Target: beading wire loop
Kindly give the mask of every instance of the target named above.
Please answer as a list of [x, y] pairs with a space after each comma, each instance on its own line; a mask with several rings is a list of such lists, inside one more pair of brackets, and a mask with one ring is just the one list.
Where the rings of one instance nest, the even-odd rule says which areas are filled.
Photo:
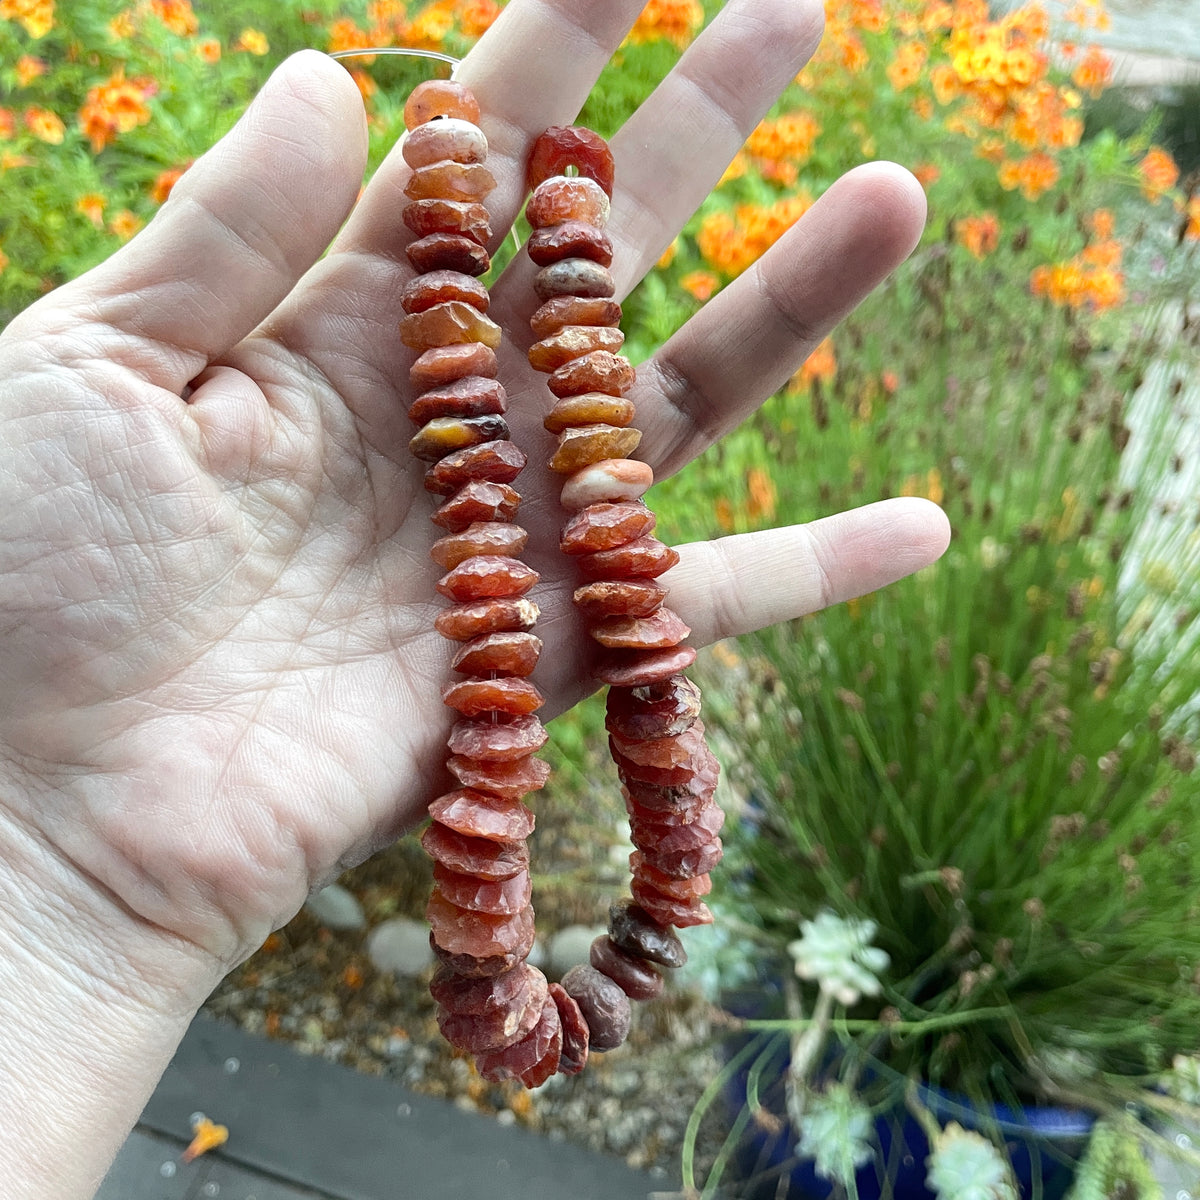
[[454, 56], [438, 51], [424, 49], [400, 47], [366, 47], [328, 53], [330, 57], [339, 60], [347, 58], [381, 55], [394, 55], [426, 58], [442, 61], [451, 64], [450, 80], [455, 80], [457, 69], [463, 60]]

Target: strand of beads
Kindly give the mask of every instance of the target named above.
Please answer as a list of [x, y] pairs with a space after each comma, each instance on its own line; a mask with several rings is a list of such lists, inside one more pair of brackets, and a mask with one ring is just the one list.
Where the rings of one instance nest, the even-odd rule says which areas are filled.
[[631, 1001], [653, 998], [664, 986], [658, 966], [681, 966], [687, 955], [673, 928], [709, 923], [713, 915], [701, 898], [712, 888], [708, 873], [721, 859], [723, 814], [714, 799], [719, 767], [704, 738], [699, 689], [682, 673], [696, 658], [683, 620], [664, 603], [668, 591], [657, 578], [678, 561], [678, 554], [653, 536], [655, 517], [641, 499], [654, 479], [649, 465], [629, 458], [640, 442], [633, 404], [626, 394], [634, 380], [633, 367], [618, 352], [623, 343], [610, 268], [614, 247], [604, 232], [612, 194], [613, 158], [604, 140], [585, 128], [551, 127], [536, 141], [529, 163], [528, 255], [540, 269], [533, 283], [541, 304], [530, 320], [537, 341], [529, 350], [530, 365], [546, 374], [556, 401], [544, 424], [559, 442], [548, 465], [564, 477], [560, 502], [571, 515], [561, 532], [560, 549], [574, 558], [584, 581], [573, 596], [593, 638], [604, 648], [594, 675], [609, 686], [606, 723], [631, 825], [632, 898], [611, 906], [608, 934], [592, 943], [589, 964], [573, 967], [561, 985], [578, 1004], [588, 1025], [592, 1049], [609, 1049], [623, 1042], [631, 1022]]
[[528, 535], [514, 520], [521, 498], [512, 485], [527, 459], [508, 437], [505, 391], [496, 378], [500, 329], [487, 315], [490, 296], [478, 277], [488, 270], [489, 217], [481, 202], [496, 184], [485, 164], [488, 148], [476, 100], [462, 84], [434, 81], [416, 87], [405, 106], [406, 135], [401, 152], [411, 169], [402, 220], [417, 236], [406, 252], [418, 274], [401, 292], [403, 342], [420, 353], [409, 373], [414, 396], [408, 415], [420, 427], [409, 445], [416, 458], [429, 462], [424, 486], [443, 499], [431, 520], [447, 532], [431, 546], [431, 558], [447, 572], [435, 586], [452, 603], [434, 622], [441, 635], [460, 644], [443, 700], [459, 714], [449, 738], [447, 768], [461, 786], [434, 800], [422, 844], [434, 861], [434, 885], [427, 910], [438, 967], [431, 983], [443, 1035], [456, 1047], [475, 1056], [481, 1073], [494, 1080], [517, 1078], [532, 1088], [563, 1067], [581, 1069], [587, 1053], [577, 1031], [584, 1023], [573, 1000], [525, 961], [535, 940], [527, 839], [535, 820], [521, 797], [544, 786], [550, 767], [535, 755], [548, 736], [536, 714], [544, 699], [529, 677], [538, 660], [542, 642], [531, 632], [539, 611], [527, 595], [539, 576], [519, 559]]

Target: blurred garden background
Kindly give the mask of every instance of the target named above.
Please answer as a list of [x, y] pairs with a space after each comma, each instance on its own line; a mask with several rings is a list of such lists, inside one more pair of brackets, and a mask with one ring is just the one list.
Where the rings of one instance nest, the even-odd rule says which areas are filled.
[[[712, 895], [719, 927], [696, 933], [684, 982], [646, 1012], [631, 1044], [585, 1075], [530, 1094], [485, 1083], [438, 1041], [419, 941], [429, 870], [411, 838], [350, 874], [239, 969], [209, 1002], [214, 1013], [303, 1047], [672, 1174], [686, 1141], [695, 1180], [728, 1153], [721, 1131], [708, 1138], [689, 1116], [720, 1063], [721, 990], [751, 976], [762, 945], [782, 941], [824, 904], [878, 920], [900, 911], [908, 922], [881, 938], [895, 962], [938, 963], [945, 981], [904, 996], [905, 1016], [971, 1004], [1011, 1007], [989, 1043], [920, 1039], [919, 1053], [950, 1080], [969, 1079], [973, 1054], [1027, 1068], [1024, 1036], [1061, 1053], [1095, 1053], [1096, 1070], [1152, 1070], [1105, 1047], [1083, 1047], [1070, 1031], [1142, 1019], [1128, 985], [1131, 933], [1166, 947], [1159, 1066], [1200, 1018], [1196, 980], [1179, 993], [1180, 962], [1198, 970], [1191, 849], [1179, 850], [1195, 789], [1200, 371], [1200, 7], [1176, 1], [1108, 13], [1097, 0], [989, 7], [985, 0], [828, 0], [823, 44], [625, 306], [626, 351], [638, 362], [776, 241], [844, 170], [865, 159], [892, 158], [914, 172], [929, 197], [929, 227], [909, 263], [821, 346], [758, 416], [650, 498], [668, 540], [679, 542], [804, 520], [890, 495], [926, 495], [948, 509], [955, 536], [945, 560], [912, 580], [760, 639], [719, 646], [701, 660], [716, 735], [726, 752], [724, 798], [734, 815], [728, 870]], [[293, 50], [404, 46], [462, 55], [504, 8], [492, 0], [134, 0], [0, 0], [0, 322], [111, 253], [149, 221], [189, 163], [233, 123], [274, 65]], [[628, 845], [620, 796], [608, 775], [601, 708], [591, 704], [551, 725], [558, 784], [539, 796], [535, 886], [544, 957], [580, 952], [624, 885]], [[604, 135], [619, 127], [722, 5], [716, 0], [651, 0], [580, 116]], [[430, 65], [384, 57], [347, 60], [369, 111], [373, 166], [398, 139], [404, 96]], [[940, 895], [937, 920], [915, 903], [932, 879]], [[803, 792], [827, 817], [785, 806]], [[1059, 940], [1030, 937], [1039, 928], [1067, 928]], [[1095, 1013], [1097, 970], [1109, 1008]]]

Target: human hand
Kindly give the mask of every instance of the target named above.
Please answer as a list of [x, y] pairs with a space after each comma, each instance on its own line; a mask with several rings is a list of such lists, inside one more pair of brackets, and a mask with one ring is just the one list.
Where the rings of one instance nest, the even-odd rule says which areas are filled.
[[[114, 987], [169, 983], [196, 1004], [225, 970], [295, 912], [310, 889], [417, 821], [438, 788], [450, 714], [438, 701], [451, 650], [436, 633], [431, 503], [408, 448], [407, 352], [396, 334], [399, 289], [411, 275], [399, 213], [406, 166], [394, 152], [355, 205], [366, 155], [358, 90], [338, 65], [311, 52], [286, 62], [235, 131], [189, 170], [150, 226], [102, 267], [51, 294], [14, 321], [0, 342], [0, 669], [6, 700], [0, 707], [0, 849], [25, 886], [62, 896], [71, 918], [50, 941]], [[920, 187], [900, 168], [875, 164], [846, 175], [759, 264], [716, 297], [641, 369], [633, 395], [645, 435], [639, 452], [661, 477], [681, 468], [779, 388], [821, 337], [911, 250], [925, 211]], [[618, 179], [610, 227], [620, 299], [647, 272], [817, 42], [821, 16], [816, 0], [733, 0], [613, 142]], [[684, 560], [665, 580], [698, 645], [876, 589], [937, 557], [947, 541], [945, 518], [929, 503], [903, 499], [791, 529], [680, 548]], [[488, 200], [497, 241], [519, 210], [527, 149], [545, 126], [570, 122], [644, 0], [514, 0], [457, 73], [479, 98], [498, 187]], [[519, 259], [494, 286], [491, 313], [507, 334], [500, 360], [514, 438], [533, 460], [519, 480], [546, 645], [537, 677], [553, 716], [585, 693], [588, 647], [570, 607], [571, 572], [557, 553], [557, 479], [540, 467], [548, 392], [526, 363], [532, 268]]]

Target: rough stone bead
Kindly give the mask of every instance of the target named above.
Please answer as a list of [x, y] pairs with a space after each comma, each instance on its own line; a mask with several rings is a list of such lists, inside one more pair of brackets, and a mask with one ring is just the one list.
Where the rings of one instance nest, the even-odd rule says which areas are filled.
[[505, 954], [527, 954], [532, 947], [534, 935], [533, 909], [528, 907], [511, 916], [496, 916], [459, 908], [451, 904], [434, 891], [425, 910], [437, 944], [450, 954], [468, 954], [480, 959]]
[[697, 848], [674, 852], [662, 852], [646, 853], [646, 858], [657, 870], [676, 878], [689, 878], [710, 872], [718, 865], [723, 856], [723, 845], [719, 836]]
[[[528, 1086], [537, 1086], [553, 1073], [562, 1045], [562, 1031], [557, 1005], [548, 994], [539, 1019], [532, 1031], [518, 1042], [503, 1049], [479, 1055], [476, 1062], [477, 1069], [482, 1077], [492, 1082], [503, 1082], [517, 1078]], [[546, 1059], [552, 1060], [547, 1074]]]
[[456, 233], [464, 235], [481, 246], [486, 246], [491, 237], [490, 217], [486, 208], [479, 203], [438, 198], [429, 198], [410, 202], [403, 207], [402, 218], [405, 224], [420, 238], [439, 233]]
[[434, 542], [429, 551], [431, 559], [448, 570], [452, 570], [469, 558], [485, 555], [516, 557], [522, 552], [528, 540], [528, 532], [521, 527], [510, 522], [475, 522], [464, 530], [447, 535]]
[[[531, 968], [531, 977], [522, 981], [522, 986], [509, 1004], [483, 1009], [477, 1013], [459, 1013], [443, 1007], [437, 1017], [440, 1032], [450, 1044], [460, 1050], [475, 1054], [500, 1050], [527, 1036], [539, 1020], [549, 990], [541, 973]], [[504, 975], [496, 977], [496, 983], [503, 979]]]
[[610, 270], [591, 260], [583, 258], [567, 258], [542, 268], [536, 275], [533, 281], [534, 291], [543, 302], [562, 296], [576, 296], [592, 298], [609, 298], [615, 294], [615, 282]]
[[608, 195], [612, 195], [615, 169], [613, 155], [605, 140], [593, 131], [581, 126], [550, 126], [538, 137], [534, 144], [527, 163], [527, 186], [532, 189], [553, 176], [562, 176], [568, 168], [574, 168], [579, 174], [595, 181]]
[[497, 597], [512, 597], [525, 595], [539, 580], [539, 574], [517, 558], [504, 555], [469, 555], [434, 585], [439, 593], [457, 602], [465, 603]]
[[409, 382], [413, 393], [423, 393], [431, 389], [443, 387], [463, 378], [473, 376], [494, 378], [497, 374], [498, 366], [494, 350], [480, 343], [472, 342], [430, 348], [422, 353], [415, 361], [409, 371]]
[[529, 866], [529, 849], [523, 841], [504, 844], [458, 834], [444, 826], [433, 822], [421, 835], [421, 843], [427, 854], [435, 861], [460, 874], [468, 874], [487, 880], [500, 880], [512, 877]]
[[503, 417], [493, 414], [468, 418], [452, 417], [440, 417], [429, 420], [410, 440], [409, 449], [413, 456], [424, 461], [435, 462], [456, 451], [472, 446], [509, 438], [509, 428]]
[[440, 796], [429, 805], [428, 813], [434, 821], [462, 835], [495, 841], [510, 842], [527, 838], [534, 829], [534, 815], [526, 806], [517, 801], [503, 801], [482, 791], [469, 788], [461, 788]]
[[447, 744], [452, 754], [487, 762], [498, 761], [514, 761], [540, 749], [548, 739], [548, 735], [540, 720], [535, 715], [527, 715], [501, 722], [461, 720], [453, 725]]
[[433, 122], [428, 122], [408, 131], [401, 141], [400, 148], [403, 159], [410, 167], [417, 168], [444, 160], [450, 160], [461, 163], [480, 163], [486, 160], [488, 152], [487, 138], [477, 124], [458, 118], [446, 118]]
[[663, 990], [664, 978], [660, 972], [647, 961], [629, 954], [616, 945], [609, 936], [602, 935], [592, 942], [589, 953], [590, 965], [617, 984], [631, 1000], [646, 1001], [657, 997]]
[[540, 790], [550, 777], [551, 767], [546, 761], [531, 754], [508, 762], [485, 762], [456, 755], [447, 758], [447, 768], [463, 785], [494, 794], [504, 799], [518, 799], [530, 792]]
[[486, 312], [491, 302], [487, 287], [468, 274], [451, 269], [439, 269], [414, 277], [400, 292], [400, 303], [407, 314], [422, 312], [437, 304], [453, 300], [463, 301], [472, 305], [482, 312]]
[[514, 969], [524, 961], [524, 956], [515, 953], [481, 958], [470, 955], [461, 955], [449, 953], [438, 946], [431, 932], [430, 939], [430, 947], [439, 963], [460, 975], [470, 978], [493, 978]]
[[428, 80], [417, 85], [410, 94], [405, 104], [403, 114], [406, 127], [410, 131], [438, 117], [446, 117], [458, 119], [477, 125], [481, 116], [478, 102], [470, 90], [460, 83], [448, 80]]
[[467, 642], [486, 634], [527, 631], [535, 625], [539, 614], [538, 605], [527, 598], [497, 598], [468, 604], [457, 604], [437, 615], [434, 628], [444, 637], [451, 641]]
[[712, 802], [703, 805], [693, 821], [679, 825], [656, 825], [639, 820], [633, 823], [631, 838], [637, 849], [645, 851], [651, 857], [695, 850], [709, 843], [723, 828], [725, 815], [719, 806]]
[[645, 535], [612, 549], [579, 556], [577, 560], [581, 572], [586, 579], [623, 579], [643, 577], [656, 578], [679, 562], [679, 553], [650, 535]]
[[584, 617], [591, 621], [598, 621], [615, 616], [634, 617], [649, 616], [662, 604], [668, 593], [666, 586], [649, 579], [634, 580], [600, 580], [578, 587], [573, 594], [573, 601]]
[[602, 645], [611, 648], [656, 649], [673, 647], [682, 642], [692, 631], [673, 610], [661, 606], [653, 615], [643, 618], [627, 617], [616, 617], [594, 625], [589, 630], [590, 635]]
[[436, 198], [467, 202], [478, 202], [496, 187], [495, 177], [486, 166], [476, 163], [461, 164], [450, 161], [443, 161], [414, 170], [403, 189], [406, 196], [413, 200]]
[[626, 358], [603, 350], [592, 352], [563, 365], [549, 376], [547, 385], [552, 393], [559, 398], [595, 391], [621, 397], [632, 385], [635, 379], [635, 370]]
[[463, 674], [484, 675], [490, 672], [506, 675], [528, 676], [537, 665], [543, 643], [536, 635], [524, 632], [497, 632], [475, 638], [459, 650], [452, 661], [452, 669]]
[[563, 1036], [558, 1072], [565, 1075], [575, 1075], [583, 1070], [587, 1062], [590, 1035], [586, 1021], [576, 1001], [568, 995], [559, 983], [551, 983], [548, 990], [558, 1009]]
[[572, 556], [591, 553], [620, 546], [653, 530], [656, 523], [656, 515], [642, 503], [603, 504], [589, 505], [577, 513], [564, 525], [560, 535], [560, 552]]
[[641, 879], [669, 897], [680, 900], [688, 900], [711, 893], [712, 883], [710, 875], [706, 873], [684, 880], [674, 879], [651, 866], [639, 850], [635, 850], [630, 856], [631, 873], [635, 879]]
[[426, 490], [448, 497], [470, 481], [477, 480], [507, 484], [512, 483], [526, 464], [528, 458], [512, 441], [503, 439], [467, 448], [445, 457], [426, 472], [424, 483]]
[[568, 326], [619, 326], [622, 314], [620, 305], [614, 300], [605, 297], [557, 296], [548, 300], [538, 308], [530, 319], [530, 329], [539, 340], [549, 337]]
[[482, 880], [473, 875], [455, 872], [439, 863], [433, 865], [433, 879], [443, 896], [457, 907], [499, 915], [512, 915], [530, 904], [532, 892], [531, 876], [528, 871], [522, 871], [504, 880]]
[[635, 451], [641, 440], [641, 431], [633, 427], [619, 427], [602, 424], [596, 424], [566, 429], [558, 435], [558, 446], [548, 463], [551, 470], [561, 474], [574, 474], [582, 468], [604, 460], [626, 458]]
[[627, 398], [611, 396], [604, 393], [594, 392], [564, 398], [558, 401], [542, 423], [547, 432], [558, 434], [568, 428], [594, 424], [605, 424], [622, 428], [630, 425], [636, 415], [635, 404]]
[[444, 269], [464, 273], [469, 276], [481, 276], [491, 268], [491, 258], [486, 248], [464, 234], [449, 232], [436, 232], [411, 242], [406, 249], [407, 256], [414, 269], [419, 272], [432, 272]]
[[532, 229], [536, 230], [570, 221], [582, 221], [602, 230], [607, 224], [611, 208], [609, 196], [599, 184], [585, 177], [568, 177], [559, 175], [546, 179], [535, 188], [527, 204], [525, 214]]
[[534, 231], [526, 243], [526, 250], [531, 260], [538, 266], [546, 266], [567, 258], [580, 258], [592, 260], [604, 267], [610, 267], [613, 259], [613, 242], [601, 229], [582, 221], [568, 221], [561, 224]]
[[535, 1066], [518, 1077], [523, 1086], [531, 1090], [538, 1088], [557, 1073], [561, 1057], [562, 1031], [560, 1019], [556, 1019], [551, 1043], [545, 1054]]
[[634, 901], [627, 899], [611, 905], [609, 912], [609, 936], [618, 948], [635, 957], [673, 968], [682, 967], [687, 961], [687, 954], [680, 940], [670, 929], [659, 924]]
[[708, 906], [702, 900], [679, 901], [665, 895], [648, 885], [635, 880], [630, 887], [634, 897], [650, 916], [661, 923], [683, 928], [712, 923], [714, 918]]
[[474, 480], [463, 485], [452, 497], [437, 508], [430, 518], [434, 523], [455, 532], [462, 531], [472, 523], [486, 521], [511, 521], [515, 519], [521, 500], [519, 493], [507, 484], [492, 483], [484, 480]]
[[576, 511], [595, 503], [632, 501], [641, 498], [654, 482], [653, 472], [649, 465], [638, 460], [620, 459], [609, 459], [596, 462], [579, 470], [564, 482], [560, 495], [560, 504], [569, 511]]
[[480, 376], [467, 376], [441, 388], [428, 390], [416, 399], [408, 410], [409, 419], [420, 425], [439, 417], [468, 418], [503, 414], [507, 409], [507, 395], [503, 386], [497, 379]]
[[620, 986], [592, 966], [580, 964], [570, 969], [560, 981], [564, 991], [576, 1001], [588, 1026], [590, 1050], [601, 1051], [613, 1049], [625, 1042], [632, 1022], [632, 1011], [629, 998]]
[[654, 827], [664, 830], [668, 827], [689, 825], [708, 812], [714, 805], [715, 786], [669, 808], [664, 809], [647, 807], [639, 802], [637, 793], [638, 783], [633, 780], [622, 786], [622, 790], [630, 823], [638, 824], [640, 828]]
[[717, 772], [700, 770], [684, 784], [673, 786], [654, 785], [630, 779], [622, 788], [628, 811], [641, 818], [665, 821], [680, 812], [692, 816], [702, 806], [713, 800], [719, 776]]
[[677, 735], [689, 728], [700, 715], [702, 699], [699, 686], [680, 673], [648, 688], [611, 688], [606, 698], [606, 729], [623, 740], [643, 740]]
[[535, 712], [545, 704], [545, 698], [537, 687], [527, 679], [513, 676], [494, 679], [475, 678], [448, 683], [443, 690], [443, 702], [466, 718], [477, 718], [491, 712], [497, 712], [512, 716], [526, 715]]
[[422, 312], [409, 315], [401, 320], [399, 328], [401, 339], [406, 346], [422, 351], [438, 346], [474, 342], [479, 342], [494, 349], [500, 344], [502, 334], [499, 326], [471, 304], [452, 300], [434, 306]]
[[598, 350], [613, 352], [620, 349], [624, 342], [624, 334], [619, 328], [607, 326], [566, 326], [556, 333], [533, 344], [527, 352], [528, 361], [535, 370], [549, 374], [575, 359]]
[[[429, 990], [432, 997], [439, 1005], [451, 1012], [462, 1015], [474, 1015], [521, 1005], [532, 989], [540, 991], [534, 976], [542, 974], [528, 964], [523, 963], [493, 978], [475, 978], [459, 974], [444, 964], [437, 967], [430, 981]], [[545, 1001], [545, 995], [540, 995], [536, 1003], [539, 1012]], [[445, 870], [435, 864], [435, 873], [441, 870], [445, 879]]]
[[607, 651], [595, 665], [592, 672], [594, 678], [611, 686], [626, 687], [645, 686], [667, 678], [690, 667], [695, 660], [697, 651], [692, 647], [684, 645], [668, 649], [645, 651]]
[[686, 782], [692, 773], [707, 763], [706, 753], [711, 753], [706, 746], [704, 722], [696, 720], [682, 734], [644, 741], [636, 740], [626, 741], [613, 734], [609, 734], [610, 748], [617, 761], [619, 771], [627, 777], [663, 786], [672, 786]]

